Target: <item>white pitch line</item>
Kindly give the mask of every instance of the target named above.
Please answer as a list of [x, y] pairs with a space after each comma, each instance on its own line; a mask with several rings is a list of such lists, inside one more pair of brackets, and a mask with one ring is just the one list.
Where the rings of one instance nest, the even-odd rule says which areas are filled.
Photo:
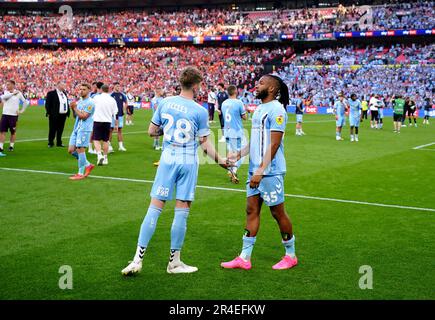
[[429, 151], [434, 152], [435, 150], [435, 149], [417, 149], [420, 151]]
[[413, 148], [415, 150], [421, 149], [435, 144], [435, 142], [434, 142], [427, 144], [418, 146]]
[[[351, 200], [319, 197], [312, 196], [289, 194], [285, 194], [286, 197], [299, 198], [304, 199], [335, 202], [355, 204], [382, 207], [401, 209], [435, 212], [435, 209], [431, 208], [417, 207], [409, 206], [405, 206], [390, 204], [386, 204], [370, 202]], [[10, 168], [0, 167], [0, 170], [9, 171], [36, 173], [53, 175], [57, 175], [70, 176], [71, 173], [56, 172], [39, 170], [26, 169]], [[139, 179], [125, 178], [105, 176], [100, 176], [90, 175], [89, 178], [123, 181], [142, 183], [152, 183], [155, 181], [149, 180]], [[225, 191], [232, 191], [236, 192], [245, 193], [245, 190], [232, 188], [209, 186], [197, 185], [197, 188], [206, 189], [218, 190]]]
[[[48, 139], [46, 138], [36, 138], [34, 139], [28, 139], [16, 140], [16, 142], [29, 142], [40, 141], [44, 141]], [[133, 134], [146, 133], [149, 131], [134, 131], [132, 132], [123, 132], [123, 135]], [[62, 139], [69, 139], [70, 136], [63, 136]]]

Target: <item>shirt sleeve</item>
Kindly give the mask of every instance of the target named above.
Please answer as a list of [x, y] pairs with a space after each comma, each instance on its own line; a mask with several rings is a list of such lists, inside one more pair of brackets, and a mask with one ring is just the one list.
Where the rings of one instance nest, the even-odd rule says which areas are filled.
[[84, 111], [88, 113], [93, 114], [95, 110], [95, 105], [94, 101], [90, 101], [83, 110]]
[[117, 112], [118, 114], [118, 109], [117, 105], [116, 100], [112, 98], [112, 116], [116, 121]]
[[0, 96], [0, 100], [5, 101], [12, 97], [13, 95], [13, 93], [6, 93]]
[[152, 123], [157, 126], [161, 126], [162, 122], [161, 117], [161, 107], [160, 107], [156, 109], [151, 120]]
[[242, 117], [245, 113], [246, 115], [246, 110], [245, 110], [243, 102], [240, 102], [239, 106], [240, 108], [240, 114]]
[[268, 117], [270, 126], [270, 131], [276, 131], [285, 132], [285, 129], [287, 120], [287, 116], [285, 110], [281, 107], [276, 107], [270, 112]]
[[25, 112], [23, 111], [28, 107], [29, 103], [27, 99], [26, 100], [22, 93], [20, 93], [20, 97], [19, 98], [23, 104], [23, 108], [22, 108], [21, 112]]
[[210, 131], [208, 119], [208, 112], [204, 109], [205, 110], [201, 110], [199, 117], [198, 132], [198, 136], [200, 137], [204, 137], [210, 135]]

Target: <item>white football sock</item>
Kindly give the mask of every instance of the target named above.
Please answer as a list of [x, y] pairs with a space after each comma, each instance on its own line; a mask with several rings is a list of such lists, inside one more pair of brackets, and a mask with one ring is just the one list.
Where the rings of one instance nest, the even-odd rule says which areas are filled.
[[146, 249], [145, 247], [137, 246], [137, 248], [133, 261], [136, 263], [138, 263], [142, 261], [145, 253]]

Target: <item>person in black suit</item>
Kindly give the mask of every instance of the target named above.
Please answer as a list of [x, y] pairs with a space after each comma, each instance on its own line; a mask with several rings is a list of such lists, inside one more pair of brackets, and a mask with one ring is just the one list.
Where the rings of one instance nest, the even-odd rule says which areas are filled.
[[46, 115], [49, 119], [49, 124], [48, 147], [51, 148], [54, 146], [54, 140], [56, 136], [56, 145], [59, 147], [63, 147], [62, 140], [62, 136], [65, 124], [66, 119], [70, 114], [70, 110], [66, 93], [65, 88], [65, 84], [62, 82], [58, 82], [56, 89], [48, 92], [46, 98], [45, 107], [46, 111]]

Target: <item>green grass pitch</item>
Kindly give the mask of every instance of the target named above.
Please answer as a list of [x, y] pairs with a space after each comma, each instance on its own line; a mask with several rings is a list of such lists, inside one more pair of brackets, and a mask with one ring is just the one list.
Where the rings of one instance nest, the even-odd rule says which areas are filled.
[[[287, 174], [285, 178], [285, 193], [292, 195], [314, 196], [322, 199], [286, 197], [286, 209], [293, 221], [299, 265], [292, 270], [275, 271], [270, 268], [284, 253], [278, 228], [267, 207], [263, 208], [261, 225], [253, 255], [253, 269], [249, 271], [220, 269], [220, 262], [231, 259], [240, 252], [245, 220], [245, 196], [243, 192], [198, 187], [189, 219], [187, 235], [182, 255], [184, 261], [199, 268], [198, 273], [185, 275], [168, 275], [166, 271], [174, 203], [169, 202], [163, 212], [145, 258], [143, 270], [137, 277], [123, 278], [120, 271], [134, 255], [139, 228], [148, 206], [151, 183], [139, 180], [153, 180], [156, 171], [151, 163], [159, 158], [159, 152], [152, 150], [152, 140], [146, 134], [151, 112], [146, 110], [135, 111], [134, 126], [125, 127], [126, 153], [117, 152], [109, 156], [109, 166], [95, 168], [93, 176], [136, 179], [131, 181], [90, 178], [83, 181], [69, 181], [67, 175], [47, 174], [51, 172], [74, 174], [78, 163], [68, 154], [66, 148], [47, 149], [48, 122], [41, 107], [31, 107], [20, 117], [15, 151], [0, 159], [0, 299], [435, 299], [434, 251], [435, 245], [435, 153], [432, 146], [415, 150], [414, 147], [435, 142], [435, 125], [414, 127], [403, 128], [400, 135], [392, 133], [392, 118], [385, 118], [384, 130], [372, 130], [366, 120], [361, 126], [359, 143], [349, 143], [348, 125], [344, 129], [346, 141], [336, 142], [334, 116], [305, 115], [305, 137], [294, 136], [294, 114], [290, 114], [285, 139]], [[198, 185], [244, 190], [247, 164], [240, 169], [241, 182], [238, 186], [230, 183], [225, 172], [215, 164], [200, 165]], [[61, 290], [58, 285], [61, 265], [70, 265], [73, 271], [73, 290]], [[367, 264], [373, 269], [373, 289], [359, 289], [359, 267]], [[322, 200], [324, 198], [352, 200], [372, 203], [433, 209], [425, 210]], [[38, 170], [47, 172], [8, 171], [1, 168], [12, 168]], [[73, 122], [70, 118], [63, 136], [69, 136]], [[95, 155], [87, 157], [95, 164]]]

